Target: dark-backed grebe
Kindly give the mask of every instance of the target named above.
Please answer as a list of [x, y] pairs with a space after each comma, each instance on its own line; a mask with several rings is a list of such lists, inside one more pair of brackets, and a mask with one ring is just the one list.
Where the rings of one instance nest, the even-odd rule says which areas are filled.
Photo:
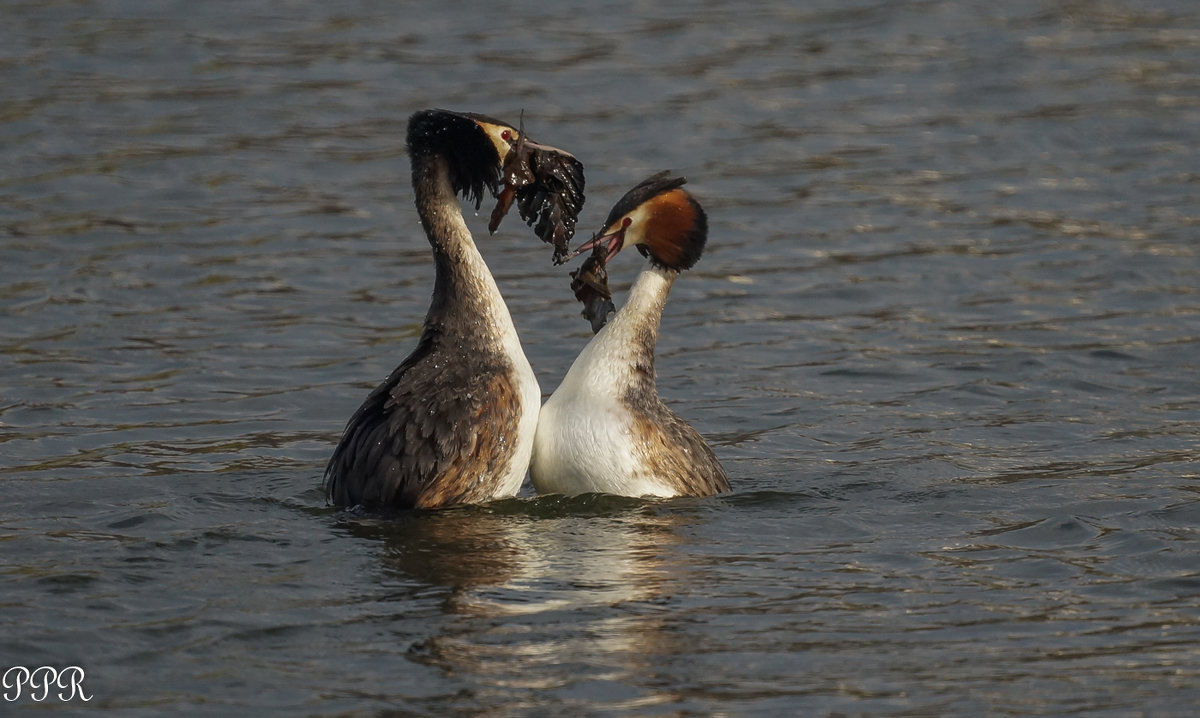
[[[433, 296], [416, 349], [368, 397], [350, 419], [325, 471], [326, 496], [332, 504], [380, 509], [429, 508], [484, 501], [516, 494], [526, 476], [541, 398], [538, 382], [522, 349], [510, 313], [466, 225], [456, 195], [481, 203], [485, 187], [501, 199], [500, 216], [516, 198], [524, 216], [547, 218], [547, 234], [563, 233], [564, 214], [568, 239], [582, 199], [582, 167], [567, 154], [541, 145], [526, 146], [518, 130], [503, 122], [480, 115], [426, 109], [409, 119], [407, 140], [417, 212], [433, 250], [435, 273]], [[563, 161], [558, 168], [577, 183], [578, 196], [558, 203], [554, 217], [541, 210], [555, 209], [555, 187], [537, 186], [539, 160]], [[492, 229], [501, 217], [492, 215]], [[514, 158], [517, 151], [530, 153]]]
[[686, 181], [660, 172], [634, 187], [612, 209], [600, 234], [579, 248], [575, 254], [600, 246], [607, 252], [605, 262], [626, 246], [635, 245], [651, 262], [638, 277], [624, 306], [581, 352], [554, 393], [542, 408], [535, 436], [530, 474], [538, 492], [573, 495], [595, 492], [632, 496], [705, 496], [729, 490], [726, 472], [699, 433], [662, 403], [655, 386], [654, 354], [661, 314], [671, 286], [681, 270], [691, 268], [700, 257], [707, 238], [707, 217], [695, 198], [680, 187]]

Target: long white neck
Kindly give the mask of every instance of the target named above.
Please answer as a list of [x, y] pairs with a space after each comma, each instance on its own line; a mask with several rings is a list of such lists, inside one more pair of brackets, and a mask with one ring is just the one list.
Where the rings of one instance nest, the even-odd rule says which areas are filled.
[[622, 396], [633, 386], [638, 385], [653, 392], [655, 379], [654, 354], [663, 308], [678, 271], [651, 266], [641, 272], [632, 288], [626, 303], [607, 325], [593, 338], [576, 359], [563, 381], [565, 387], [587, 380], [588, 386], [576, 388], [590, 393]]
[[475, 244], [449, 180], [445, 159], [433, 155], [419, 166], [414, 166], [414, 184], [418, 213], [433, 250], [436, 270], [433, 299], [426, 320], [426, 329], [453, 336], [473, 335], [500, 343], [510, 355], [525, 358], [511, 315], [493, 277]]

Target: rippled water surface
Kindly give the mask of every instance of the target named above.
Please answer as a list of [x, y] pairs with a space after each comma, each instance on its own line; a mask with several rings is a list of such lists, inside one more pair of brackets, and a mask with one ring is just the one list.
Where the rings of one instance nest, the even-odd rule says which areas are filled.
[[[394, 715], [1191, 715], [1200, 694], [1200, 11], [1193, 2], [1008, 2], [596, 3], [572, 10], [542, 3], [50, 2], [0, 6], [0, 543], [0, 666], [81, 665], [92, 700], [54, 707], [119, 714]], [[534, 137], [571, 150], [587, 164], [589, 197], [580, 232], [592, 232], [624, 189], [659, 168], [684, 172], [711, 215], [708, 252], [674, 287], [659, 347], [659, 391], [711, 441], [735, 488], [716, 499], [664, 501], [523, 496], [489, 505], [381, 519], [325, 507], [319, 477], [343, 424], [365, 393], [414, 346], [433, 283], [427, 245], [415, 218], [403, 141], [407, 115], [433, 105], [525, 120]], [[507, 298], [544, 391], [552, 390], [590, 334], [548, 249], [514, 219], [480, 246]], [[631, 252], [611, 268], [619, 302], [642, 262]], [[0, 711], [45, 708], [25, 696]], [[467, 215], [479, 238], [487, 218]]]

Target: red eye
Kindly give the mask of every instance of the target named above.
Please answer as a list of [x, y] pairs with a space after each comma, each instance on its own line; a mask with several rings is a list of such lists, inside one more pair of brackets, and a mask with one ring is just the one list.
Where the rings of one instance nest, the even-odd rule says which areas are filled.
[[512, 139], [512, 134], [510, 130], [506, 129], [502, 131], [501, 136], [502, 139], [508, 141]]
[[622, 227], [625, 228], [629, 227], [632, 223], [632, 219], [629, 217], [625, 217], [622, 221]]

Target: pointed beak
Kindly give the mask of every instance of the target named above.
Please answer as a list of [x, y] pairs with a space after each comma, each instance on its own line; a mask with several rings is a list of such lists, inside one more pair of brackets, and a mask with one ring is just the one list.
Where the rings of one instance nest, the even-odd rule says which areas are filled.
[[577, 249], [564, 259], [564, 263], [587, 251], [592, 250], [598, 246], [603, 246], [605, 250], [604, 264], [609, 263], [623, 247], [626, 232], [626, 228], [622, 227], [606, 235], [598, 235], [581, 245]]

